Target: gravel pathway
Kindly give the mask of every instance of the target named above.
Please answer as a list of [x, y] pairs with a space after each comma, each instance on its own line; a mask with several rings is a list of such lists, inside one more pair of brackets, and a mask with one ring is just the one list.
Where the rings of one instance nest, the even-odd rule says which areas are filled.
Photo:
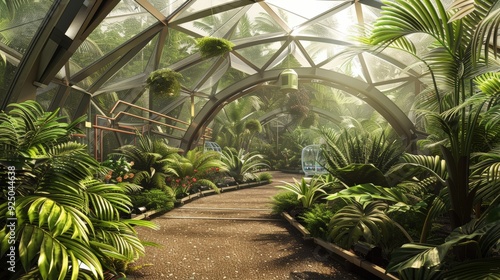
[[348, 272], [335, 260], [320, 261], [314, 258], [314, 245], [304, 241], [288, 223], [278, 216], [271, 215], [271, 197], [281, 190], [273, 187], [285, 180], [292, 181], [292, 176], [301, 176], [275, 172], [273, 176], [273, 183], [268, 185], [228, 192], [200, 198], [153, 219], [161, 228], [156, 231], [142, 228], [138, 229], [140, 238], [158, 243], [161, 247], [148, 247], [146, 253], [134, 266], [141, 267], [132, 275], [136, 279], [203, 279], [212, 280], [227, 279], [260, 280], [283, 279], [363, 279], [359, 275]]

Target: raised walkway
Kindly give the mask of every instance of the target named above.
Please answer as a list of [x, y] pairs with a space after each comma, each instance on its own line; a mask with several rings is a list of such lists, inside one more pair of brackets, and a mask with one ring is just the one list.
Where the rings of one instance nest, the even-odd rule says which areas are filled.
[[140, 237], [145, 240], [159, 243], [161, 247], [148, 247], [146, 256], [141, 258], [135, 265], [144, 265], [134, 275], [135, 279], [179, 279], [183, 280], [196, 279], [218, 280], [223, 279], [261, 280], [282, 279], [312, 279], [316, 280], [329, 279], [363, 279], [356, 275], [345, 271], [339, 263], [332, 260], [322, 262], [314, 258], [314, 245], [306, 243], [284, 219], [271, 213], [271, 197], [281, 190], [275, 187], [283, 181], [293, 181], [292, 176], [299, 180], [301, 175], [295, 175], [273, 172], [272, 184], [213, 195], [197, 199], [151, 220], [161, 227], [156, 231], [142, 228], [138, 229]]

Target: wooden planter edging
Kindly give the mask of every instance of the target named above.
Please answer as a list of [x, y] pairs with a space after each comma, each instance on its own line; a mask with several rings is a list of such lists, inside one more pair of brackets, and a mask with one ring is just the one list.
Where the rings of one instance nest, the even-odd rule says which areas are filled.
[[[183, 204], [204, 196], [208, 195], [212, 195], [217, 193], [215, 190], [211, 189], [209, 190], [201, 191], [197, 193], [191, 194], [183, 198], [177, 200], [176, 205], [183, 205]], [[221, 194], [223, 192], [237, 190], [237, 189], [253, 187], [268, 184], [271, 182], [268, 180], [263, 181], [246, 183], [238, 185], [226, 187], [221, 187], [220, 190]], [[165, 212], [165, 210], [151, 210], [146, 212], [132, 217], [131, 219], [139, 220], [144, 219], [161, 212]]]
[[293, 226], [302, 234], [304, 240], [309, 240], [311, 239], [310, 232], [301, 224], [296, 220], [289, 214], [286, 212], [282, 212], [282, 214], [281, 215]]
[[327, 242], [321, 239], [315, 237], [311, 237], [309, 231], [301, 224], [286, 212], [282, 212], [282, 216], [293, 226], [302, 234], [304, 239], [307, 240], [313, 239], [314, 243], [322, 247], [326, 250], [335, 254], [345, 259], [351, 263], [355, 265], [384, 280], [398, 280], [400, 279], [391, 274], [387, 273], [385, 269], [370, 262], [358, 256], [354, 253], [350, 251], [344, 249], [332, 243]]

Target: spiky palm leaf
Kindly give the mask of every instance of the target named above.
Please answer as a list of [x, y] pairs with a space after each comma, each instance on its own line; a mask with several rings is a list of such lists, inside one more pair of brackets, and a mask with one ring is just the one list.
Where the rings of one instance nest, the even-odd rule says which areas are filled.
[[323, 189], [328, 188], [330, 184], [323, 181], [318, 178], [313, 178], [308, 184], [303, 177], [299, 183], [294, 177], [294, 183], [283, 182], [286, 184], [275, 186], [277, 187], [293, 193], [297, 195], [297, 200], [301, 202], [303, 208], [309, 208], [319, 199], [327, 195], [327, 192]]
[[[104, 277], [105, 260], [123, 260], [132, 261], [144, 249], [137, 236], [127, 223], [119, 219], [118, 211], [127, 209], [131, 202], [119, 186], [103, 184], [92, 179], [100, 168], [99, 163], [90, 156], [85, 145], [67, 141], [75, 130], [76, 123], [67, 124], [58, 116], [57, 112], [44, 112], [39, 104], [33, 101], [8, 106], [13, 109], [7, 113], [0, 113], [0, 123], [1, 137], [8, 141], [0, 141], [1, 175], [7, 175], [6, 169], [16, 171], [15, 190], [16, 203], [14, 212], [9, 206], [5, 188], [0, 203], [0, 216], [5, 218], [0, 221], [0, 252], [3, 257], [12, 247], [7, 217], [16, 217], [15, 239], [16, 261], [16, 273], [7, 275], [0, 273], [2, 279], [28, 278], [33, 279], [76, 279], [80, 278], [100, 279]], [[111, 243], [109, 238], [102, 238], [98, 236], [112, 233], [123, 242]], [[81, 262], [91, 269], [85, 272], [80, 267]], [[130, 248], [123, 251], [124, 244]], [[15, 144], [12, 139], [17, 139]]]
[[222, 156], [221, 159], [227, 168], [227, 172], [228, 176], [232, 177], [236, 182], [240, 183], [244, 182], [249, 179], [256, 179], [257, 177], [254, 173], [260, 168], [266, 168], [270, 166], [264, 161], [264, 156], [255, 152], [246, 152], [241, 148], [238, 152], [234, 149], [226, 147], [222, 152]]

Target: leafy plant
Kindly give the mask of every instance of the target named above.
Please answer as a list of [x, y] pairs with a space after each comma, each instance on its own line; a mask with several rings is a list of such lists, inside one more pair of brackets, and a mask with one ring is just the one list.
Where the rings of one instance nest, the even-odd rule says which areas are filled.
[[[100, 169], [99, 163], [88, 154], [86, 146], [70, 140], [73, 133], [79, 132], [76, 127], [85, 117], [80, 118], [71, 123], [66, 123], [57, 111], [46, 113], [36, 101], [27, 101], [22, 103], [9, 105], [10, 111], [0, 113], [0, 173], [4, 182], [9, 182], [8, 186], [2, 185], [0, 205], [0, 253], [3, 262], [12, 261], [11, 267], [15, 267], [15, 271], [4, 270], [0, 275], [1, 279], [81, 279], [102, 279], [106, 270], [113, 270], [113, 261], [132, 261], [144, 254], [144, 246], [133, 227], [139, 225], [155, 228], [154, 224], [146, 221], [121, 220], [119, 212], [127, 212], [131, 204], [123, 188], [118, 185], [106, 184], [95, 179]], [[16, 218], [14, 230], [8, 218]], [[89, 269], [82, 269], [80, 263], [86, 265]], [[15, 254], [15, 260], [10, 259], [9, 255]]]
[[174, 98], [178, 96], [180, 92], [181, 86], [180, 80], [182, 79], [182, 75], [179, 73], [167, 68], [163, 68], [165, 69], [160, 69], [152, 72], [146, 81], [147, 86], [151, 92], [159, 95]]
[[104, 179], [106, 182], [119, 183], [123, 181], [131, 181], [135, 174], [131, 172], [131, 169], [134, 163], [135, 162], [128, 162], [122, 157], [115, 160], [109, 158], [100, 165], [109, 168], [109, 172], [105, 175]]
[[272, 197], [272, 213], [275, 214], [280, 214], [283, 212], [289, 212], [293, 209], [299, 207], [301, 203], [300, 202], [297, 198], [296, 194], [290, 191], [282, 191], [284, 192], [279, 192], [279, 193]]
[[[385, 3], [381, 17], [375, 23], [372, 35], [369, 39], [371, 44], [380, 48], [392, 47], [408, 53], [417, 58], [427, 71], [425, 77], [429, 79], [428, 93], [420, 95], [418, 117], [424, 119], [429, 136], [424, 143], [429, 150], [442, 156], [445, 161], [448, 175], [446, 182], [451, 203], [450, 214], [453, 229], [470, 221], [477, 189], [470, 184], [471, 154], [489, 146], [490, 134], [497, 131], [488, 129], [482, 124], [491, 123], [491, 110], [495, 111], [498, 104], [497, 94], [491, 95], [487, 89], [495, 86], [497, 78], [490, 75], [488, 79], [475, 79], [492, 71], [488, 64], [496, 65], [495, 62], [486, 59], [492, 49], [496, 57], [496, 41], [491, 45], [482, 41], [491, 36], [492, 28], [499, 20], [496, 0], [476, 2], [474, 7], [466, 12], [453, 6], [448, 12], [441, 1], [406, 1], [399, 0]], [[425, 34], [434, 39], [426, 50], [416, 48], [411, 36], [414, 34]], [[481, 57], [481, 50], [484, 46], [485, 56]]]
[[351, 164], [371, 164], [383, 173], [387, 172], [391, 167], [399, 161], [400, 157], [404, 151], [401, 140], [390, 136], [390, 132], [382, 131], [371, 131], [363, 128], [359, 129], [342, 129], [339, 133], [332, 129], [322, 128], [319, 131], [326, 143], [324, 146], [323, 153], [326, 160], [326, 167], [329, 172], [345, 167]]
[[129, 195], [131, 200], [133, 208], [141, 207], [145, 207], [149, 210], [171, 210], [174, 206], [174, 201], [171, 196], [167, 195], [164, 191], [157, 189], [153, 189], [151, 190], [146, 190], [141, 192], [133, 193]]
[[271, 182], [272, 178], [272, 174], [268, 172], [263, 172], [258, 174], [258, 181], [267, 181]]
[[331, 220], [335, 213], [331, 210], [327, 204], [323, 203], [318, 203], [320, 204], [315, 204], [308, 210], [302, 215], [301, 219], [305, 224], [306, 229], [311, 233], [311, 236], [321, 238], [326, 240], [328, 235], [328, 226]]
[[241, 148], [237, 153], [235, 149], [227, 147], [223, 149], [221, 159], [227, 168], [227, 172], [228, 176], [234, 179], [237, 183], [241, 183], [249, 180], [259, 178], [254, 174], [261, 168], [268, 168], [269, 166], [264, 161], [263, 155], [253, 152], [246, 152]]
[[297, 200], [301, 202], [302, 207], [306, 209], [312, 207], [315, 202], [322, 197], [327, 195], [326, 191], [323, 189], [329, 186], [316, 178], [313, 178], [308, 184], [305, 179], [306, 178], [302, 178], [300, 182], [294, 178], [294, 183], [283, 182], [286, 184], [284, 185], [279, 185], [275, 187], [277, 187], [291, 192], [295, 194]]
[[[471, 275], [470, 272], [471, 265], [476, 265], [476, 268], [480, 266], [482, 270], [475, 270], [473, 279], [495, 279], [500, 277], [497, 264], [500, 257], [498, 253], [498, 240], [500, 240], [500, 203], [500, 195], [492, 203], [481, 218], [472, 220], [464, 226], [456, 228], [447, 238], [445, 242], [439, 245], [423, 244], [406, 244], [394, 251], [387, 269], [389, 271], [398, 271], [404, 276], [411, 274], [413, 270], [417, 269], [436, 274], [439, 273], [445, 278], [451, 278], [459, 276], [460, 278], [469, 279], [464, 275]], [[458, 258], [463, 254], [455, 254], [461, 250], [467, 250], [467, 260]], [[444, 271], [448, 262], [453, 261], [453, 265], [452, 269]], [[402, 279], [411, 279], [405, 277]]]
[[167, 160], [170, 175], [166, 178], [168, 184], [178, 193], [188, 193], [193, 188], [201, 186], [206, 186], [211, 188], [218, 192], [219, 190], [215, 182], [210, 179], [215, 179], [214, 174], [219, 174], [226, 171], [225, 165], [223, 163], [220, 159], [220, 153], [213, 151], [205, 151], [198, 149], [187, 151], [186, 156], [176, 155]]
[[394, 228], [394, 224], [390, 217], [385, 214], [388, 208], [387, 204], [381, 201], [370, 201], [360, 202], [353, 200], [341, 209], [332, 217], [329, 227], [328, 239], [342, 247], [348, 249], [356, 242], [362, 240], [372, 244], [380, 244], [382, 239], [390, 236]]
[[132, 178], [132, 182], [141, 186], [145, 189], [161, 189], [170, 194], [172, 190], [166, 185], [165, 179], [172, 171], [169, 167], [168, 159], [177, 155], [179, 149], [171, 147], [163, 140], [153, 139], [146, 135], [137, 134], [138, 140], [138, 145], [125, 145], [119, 148], [111, 155], [125, 158], [127, 160], [134, 163], [131, 171], [136, 175]]
[[209, 37], [203, 37], [196, 40], [197, 46], [203, 58], [208, 58], [212, 57], [221, 56], [231, 51], [235, 44], [223, 38]]

